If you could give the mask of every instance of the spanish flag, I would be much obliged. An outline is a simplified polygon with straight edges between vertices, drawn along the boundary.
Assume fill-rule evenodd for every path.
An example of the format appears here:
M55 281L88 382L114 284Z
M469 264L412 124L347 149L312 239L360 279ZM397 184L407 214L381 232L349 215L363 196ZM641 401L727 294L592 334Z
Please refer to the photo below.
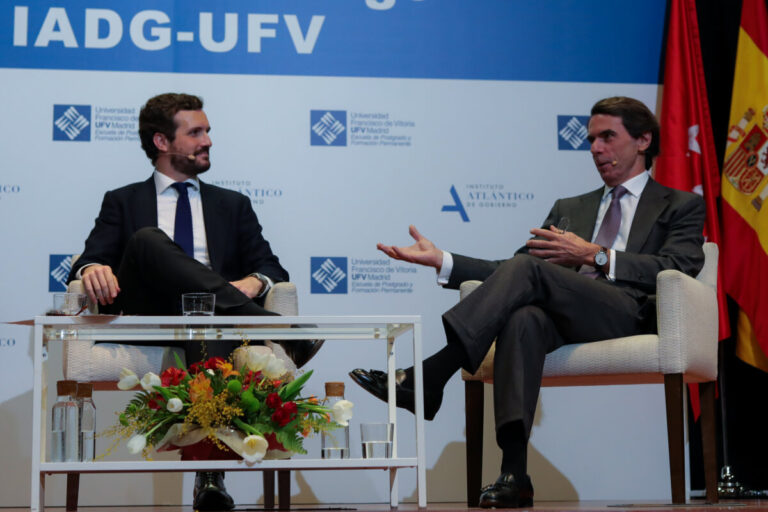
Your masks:
M737 329L737 355L746 362L768 372L768 254L768 139L768 14L764 0L744 0L742 10L730 113L729 129L721 180L722 271L726 291L738 304L741 309Z

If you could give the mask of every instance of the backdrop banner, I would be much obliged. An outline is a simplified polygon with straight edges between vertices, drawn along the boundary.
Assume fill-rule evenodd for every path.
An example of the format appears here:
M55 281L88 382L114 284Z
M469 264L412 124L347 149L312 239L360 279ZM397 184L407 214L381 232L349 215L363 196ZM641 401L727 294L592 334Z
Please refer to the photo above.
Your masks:
M51 304L51 293L64 290L72 255L81 252L106 190L149 178L153 167L140 148L137 132L139 110L151 95L172 91L201 95L212 130L211 168L201 180L247 194L269 240L299 290L300 313L317 315L422 314L425 355L445 345L440 315L458 300L458 293L440 289L433 270L391 260L376 250L376 243L409 245L409 223L445 250L487 258L509 257L542 221L556 198L575 195L602 185L587 149L586 130L590 105L608 95L634 96L655 110L665 2L661 0L629 5L601 0L589 3L432 0L278 0L208 2L200 0L72 1L12 0L0 5L0 68L3 162L0 178L0 269L0 321L12 321L42 314ZM669 499L664 396L660 386L617 388L544 389L528 457L538 499ZM0 445L8 471L0 483L2 506L29 506L32 366L30 328L0 324L0 357L6 386L0 387ZM464 388L458 375L449 382L441 413L426 427L429 501L464 501ZM346 377L351 368L384 368L385 345L329 341L308 366L316 371L306 390L322 397L324 381L343 380L356 409L351 432L353 456L359 456L359 423L385 419L386 408ZM81 505L191 503L193 474L87 475L81 479ZM388 477L376 471L325 472L293 472L293 500L297 503L387 502ZM236 472L226 478L237 504L256 503L262 491L253 473ZM96 393L100 429L112 425L130 393ZM497 477L500 455L488 430L484 475L487 484ZM400 453L413 453L413 416L401 411ZM65 478L49 477L46 502L63 507ZM415 501L415 471L402 470L399 487L404 500ZM50 344L49 384L61 376L61 348ZM411 365L409 343L398 346L398 366ZM319 440L310 441L309 453L319 457ZM98 439L97 451L104 452L110 440ZM129 457L119 449L112 457Z

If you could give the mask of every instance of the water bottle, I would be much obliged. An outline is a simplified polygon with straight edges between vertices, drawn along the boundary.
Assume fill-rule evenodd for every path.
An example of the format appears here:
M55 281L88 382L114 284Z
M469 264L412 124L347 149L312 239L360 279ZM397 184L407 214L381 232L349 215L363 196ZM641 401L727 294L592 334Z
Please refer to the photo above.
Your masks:
M321 434L321 457L324 459L344 459L349 458L349 442L350 438L349 433L349 426L345 426L329 431L323 431ZM332 408L334 404L344 399L344 392L345 386L343 382L326 382L325 386L327 402L325 405Z
M51 462L77 462L79 458L79 409L76 399L77 381L62 380L57 382L57 400L52 409L51 436Z
M77 398L80 416L79 441L80 450L79 457L79 461L93 461L95 453L95 434L96 412L95 405L92 399L93 384L89 383L79 383L77 387Z

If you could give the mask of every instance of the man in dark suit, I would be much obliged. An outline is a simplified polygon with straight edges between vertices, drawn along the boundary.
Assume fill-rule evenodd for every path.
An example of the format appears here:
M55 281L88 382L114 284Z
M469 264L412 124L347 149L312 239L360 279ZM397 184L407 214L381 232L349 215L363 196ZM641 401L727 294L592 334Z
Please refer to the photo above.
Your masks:
M379 249L394 258L437 268L439 284L455 289L465 280L484 280L474 292L442 316L448 345L423 362L425 418L432 419L441 405L443 388L459 367L475 373L495 339L494 396L497 442L503 453L501 474L495 483L483 489L480 500L481 507L524 507L533 505L533 488L527 473L527 446L537 401L546 354L567 343L586 342L652 332L656 329L654 299L657 272L673 268L695 276L704 264L702 233L706 211L702 197L662 186L651 179L647 171L659 150L659 124L648 108L639 101L621 96L602 100L593 105L588 131L592 157L605 186L586 194L556 201L542 227L530 230L534 236L510 259L494 262L443 252L411 226L416 243L406 248L379 244ZM373 395L386 400L386 373L356 369L349 375ZM396 374L398 407L415 409L411 368Z
M91 301L100 303L103 312L154 315L180 315L180 295L189 292L210 292L216 295L215 309L217 314L242 315L264 315L275 314L263 309L263 298L274 283L288 280L289 276L262 235L262 229L247 196L201 182L197 176L209 169L211 140L208 134L210 128L201 99L191 95L168 93L151 98L141 110L139 120L139 133L143 149L154 165L154 173L148 180L123 187L106 193L94 227L85 243L85 249L70 272L69 280L80 278ZM232 509L235 505L223 486L223 473L198 473L195 486L194 508L200 510ZM205 347L185 345L188 361L199 361L205 349L207 356L227 356L240 343L216 342Z

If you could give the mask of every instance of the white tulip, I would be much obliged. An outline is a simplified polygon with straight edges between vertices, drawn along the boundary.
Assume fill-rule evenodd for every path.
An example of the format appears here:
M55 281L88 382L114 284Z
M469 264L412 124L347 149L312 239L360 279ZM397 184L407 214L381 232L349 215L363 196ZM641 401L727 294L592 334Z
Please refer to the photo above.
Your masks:
M136 374L132 371L124 367L120 373L119 381L117 385L120 390L129 390L135 387L139 384L139 380Z
M183 408L183 402L178 398L174 397L169 400L167 404L167 410L174 413L177 412L181 411Z
M266 346L247 346L246 363L247 369L255 372L262 371L267 365L273 352Z
M342 426L348 426L348 421L353 415L353 403L347 400L340 400L333 405L331 412L333 419L336 423Z
M152 372L148 372L141 379L140 383L143 389L148 392L152 392L156 390L154 390L154 386L161 386L162 384L160 377Z
M278 379L286 373L286 368L285 363L282 359L277 359L274 355L270 354L269 360L265 368L262 370L265 376L270 379Z
M252 463L261 461L265 455L268 447L268 443L265 438L259 435L250 435L243 439L243 451L242 455L244 460L249 463Z
M137 454L142 452L146 446L146 436L142 435L135 435L127 442L127 447L130 453Z

